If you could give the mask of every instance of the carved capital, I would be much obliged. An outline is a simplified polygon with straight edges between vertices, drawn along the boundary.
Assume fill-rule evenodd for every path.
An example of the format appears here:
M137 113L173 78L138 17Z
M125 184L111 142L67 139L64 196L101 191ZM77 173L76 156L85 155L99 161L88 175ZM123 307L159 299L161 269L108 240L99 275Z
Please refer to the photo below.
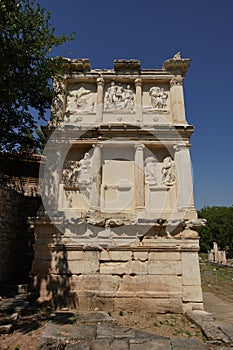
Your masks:
M170 84L171 87L175 86L179 86L183 84L184 78L182 76L179 75L175 76L175 77L171 79Z
M97 80L97 85L100 86L98 85L103 86L104 86L104 79L101 77L97 78L96 82Z
M142 86L142 79L140 78L138 78L134 80L135 86L137 87L138 86Z
M103 147L103 144L99 143L95 144L92 144L92 147L95 148L99 148L99 149Z
M178 145L174 145L173 148L175 152L178 152L183 149L186 149L187 145L186 147L186 144L176 144Z
M145 147L145 145L141 143L137 143L139 144L135 144L134 147L136 151L143 151L143 150Z

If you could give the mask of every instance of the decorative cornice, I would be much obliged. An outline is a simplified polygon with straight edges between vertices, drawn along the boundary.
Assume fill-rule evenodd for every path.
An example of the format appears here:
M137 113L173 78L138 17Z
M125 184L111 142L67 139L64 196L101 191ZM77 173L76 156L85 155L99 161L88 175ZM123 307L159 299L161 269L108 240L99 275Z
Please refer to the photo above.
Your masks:
M190 65L191 59L187 58L183 59L179 57L179 55L175 56L171 59L169 59L164 62L162 69L170 72L170 71L175 73L173 74L180 74L184 77Z
M82 59L75 59L63 58L63 66L66 70L67 69L75 71L81 71L79 72L86 71L90 71L90 60L86 58Z
M141 67L141 63L140 60L134 59L129 60L123 59L118 59L114 60L114 70L117 71L137 71L139 72Z

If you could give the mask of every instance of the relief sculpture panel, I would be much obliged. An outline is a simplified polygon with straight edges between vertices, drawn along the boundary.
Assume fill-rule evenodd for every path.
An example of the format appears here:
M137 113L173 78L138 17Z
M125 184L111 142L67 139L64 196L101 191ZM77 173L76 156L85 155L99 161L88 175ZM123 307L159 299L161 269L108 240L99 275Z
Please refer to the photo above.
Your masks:
M96 94L94 90L93 92L93 87L85 86L74 85L69 89L69 93L67 97L67 106L66 110L70 112L71 114L76 113L93 113L95 108L96 100Z
M164 186L169 187L174 185L175 183L175 166L174 162L170 156L164 157L163 162L159 163L156 157L154 157L150 156L145 159L145 183L151 185Z
M124 88L121 84L121 83L116 84L113 80L107 89L105 93L104 102L104 110L107 111L132 111L134 110L134 106L135 94L130 85L129 84Z
M153 114L158 114L167 115L168 112L169 114L169 91L165 85L161 86L156 86L149 84L148 84L144 86L143 95L143 111L144 113Z
M63 182L66 188L70 189L71 188L75 189L81 193L88 199L90 198L90 195L92 187L93 180L92 165L92 158L88 152L86 152L83 158L79 161L70 160L66 162L65 166L63 169Z
M155 87L151 87L149 91L149 94L151 98L151 102L152 108L160 110L162 109L163 110L167 109L167 103L168 95L164 90L164 88Z

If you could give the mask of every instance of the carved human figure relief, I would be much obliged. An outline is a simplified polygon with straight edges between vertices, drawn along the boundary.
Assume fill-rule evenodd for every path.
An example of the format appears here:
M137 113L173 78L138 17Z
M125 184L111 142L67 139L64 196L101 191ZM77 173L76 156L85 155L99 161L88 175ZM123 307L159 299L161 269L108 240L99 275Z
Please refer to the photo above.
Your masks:
M90 198L90 195L92 187L93 180L92 163L92 159L89 154L90 153L85 153L84 158L79 161L67 161L63 169L63 182L66 187L71 187L76 188L83 194L88 198Z
M168 95L164 90L164 88L155 87L151 87L149 91L149 96L150 94L151 100L152 108L156 109L161 110L167 109L167 103Z
M65 186L70 187L77 187L78 165L80 163L77 161L73 161L69 160L71 161L67 161L63 169L63 182Z
M90 156L89 153L85 153L84 158L79 161L79 165L78 172L77 181L80 188L80 189L84 189L84 190L92 184L92 176L91 172L92 166L92 161Z
M81 87L77 90L71 91L67 99L67 109L71 112L80 112L84 113L93 112L94 108L94 103L92 91L84 88L85 87Z
M129 84L125 89L120 83L117 86L114 81L112 81L109 88L107 90L105 94L104 105L104 109L109 111L120 110L132 111L134 108L134 93Z
M170 156L166 156L168 157L165 157L162 163L161 171L162 175L161 179L162 184L164 184L168 186L172 186L175 182L175 167L174 162Z
M147 157L145 160L145 183L150 184L156 185L157 183L156 166L157 168L157 159L154 157Z

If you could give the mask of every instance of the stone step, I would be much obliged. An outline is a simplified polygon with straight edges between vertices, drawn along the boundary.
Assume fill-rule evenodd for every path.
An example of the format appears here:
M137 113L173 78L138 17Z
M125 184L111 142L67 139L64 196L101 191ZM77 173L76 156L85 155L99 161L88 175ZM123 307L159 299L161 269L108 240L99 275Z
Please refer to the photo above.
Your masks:
M8 298L3 298L0 302L0 311L1 313L10 314L16 312L20 313L29 307L29 298L30 294L19 294L14 297Z

